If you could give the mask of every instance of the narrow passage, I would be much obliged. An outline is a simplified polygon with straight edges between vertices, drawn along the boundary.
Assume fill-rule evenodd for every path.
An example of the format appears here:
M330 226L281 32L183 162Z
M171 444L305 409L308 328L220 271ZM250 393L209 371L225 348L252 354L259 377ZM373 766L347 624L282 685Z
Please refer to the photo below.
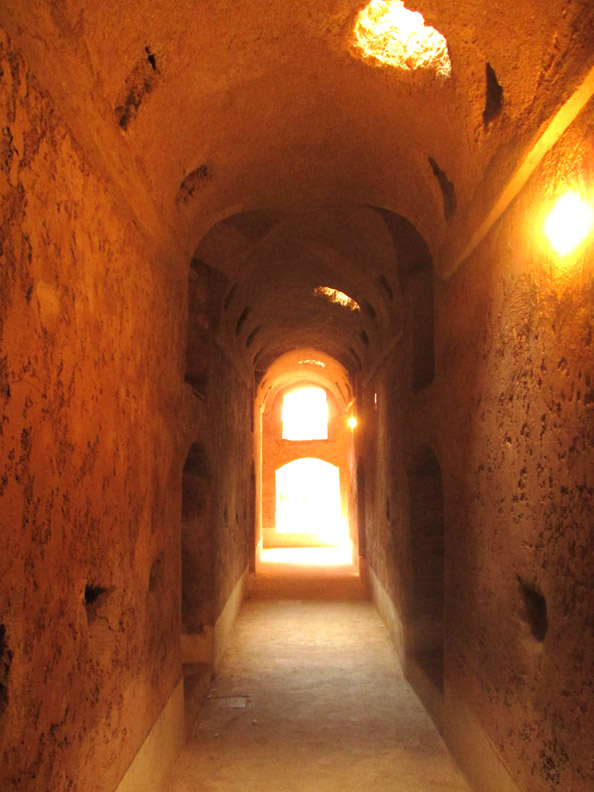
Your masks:
M264 573L257 576L249 599L244 603L226 655L171 778L168 792L361 792L385 790L392 792L426 792L469 789L446 749L433 724L402 675L396 654L380 619L352 570L343 565L332 568L294 567L271 563Z

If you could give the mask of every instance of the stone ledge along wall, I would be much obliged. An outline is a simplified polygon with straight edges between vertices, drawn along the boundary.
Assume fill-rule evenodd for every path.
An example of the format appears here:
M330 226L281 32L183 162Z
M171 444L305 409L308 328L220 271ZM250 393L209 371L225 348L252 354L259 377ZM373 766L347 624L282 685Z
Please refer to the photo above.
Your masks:
M403 630L401 653L406 665L419 640L409 606L419 572L412 551L410 471L414 472L414 448L431 447L440 466L443 489L444 569L444 668L442 704L437 715L447 740L478 789L500 789L501 767L524 792L590 792L594 787L594 533L591 526L594 503L594 270L591 239L559 268L543 239L542 224L554 198L577 179L577 186L592 186L591 141L594 136L594 111L588 110L572 125L480 246L448 281L435 280L436 379L416 393L408 386L410 326L389 359L365 389L357 453L365 463L367 547L368 562L394 602Z
M4 36L0 37L2 227L0 241L0 788L7 792L59 792L77 790L102 792L115 788L180 677L179 535L183 447L174 430L182 383L184 340L182 330L185 282L149 249L125 208L115 202L106 179L92 169L61 118Z

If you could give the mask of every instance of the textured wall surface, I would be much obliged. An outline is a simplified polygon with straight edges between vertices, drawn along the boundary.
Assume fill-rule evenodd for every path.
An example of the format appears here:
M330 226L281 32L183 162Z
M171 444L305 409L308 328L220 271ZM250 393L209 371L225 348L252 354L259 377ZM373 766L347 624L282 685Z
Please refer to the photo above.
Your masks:
M248 520L250 513L250 471L253 452L253 438L251 427L253 393L231 362L219 353L213 362L212 401L209 414L213 463L215 529L215 618L220 615L229 597L244 571L250 557Z
M274 386L286 355L294 355L281 387L296 380L302 358L327 362L325 387L349 403L357 392L357 454L350 461L349 511L354 512L352 484L358 482L369 564L400 615L400 649L408 671L434 689L435 717L465 739L481 732L486 752L459 744L458 756L488 771L500 759L524 792L590 792L593 786L593 491L592 243L588 241L566 269L543 247L540 228L554 196L574 181L586 195L592 190L592 0L465 2L419 0L419 8L447 39L453 78L438 82L426 73L387 69L353 51L352 31L360 0L232 3L152 3L147 0L4 0L0 5L0 196L0 786L12 792L111 791L124 772L180 678L181 588L185 576L185 626L195 629L221 615L253 552L253 515L260 459L253 459L252 407ZM359 304L355 311L315 295L319 285L344 291ZM553 149L534 173L544 130ZM586 109L561 138L567 112L585 104ZM535 173L520 193L516 174ZM462 249L473 251L456 271Z
M594 361L592 350L594 323L594 276L591 245L562 261L550 253L542 237L542 219L560 185L586 186L592 175L589 142L592 138L594 118L592 111L565 135L526 189L467 264L448 284L439 316L444 415L439 447L445 477L448 554L450 558L447 674L453 687L471 706L522 789L587 791L594 785L594 620L594 535L591 528L594 500Z
M4 37L1 41L2 150L1 165L2 220L0 282L0 494L1 754L2 789L36 792L72 789L103 790L114 787L179 678L179 540L169 528L180 520L179 442L171 423L179 396L182 343L180 312L173 309L183 301L183 289L144 243L121 205L113 204L107 183L93 172L50 103Z
M594 294L591 243L563 260L547 247L541 225L563 183L587 190L591 177L588 141L592 139L593 117L589 112L564 136L522 193L470 259L449 281L436 283L436 382L416 394L406 383L410 375L412 334L409 323L392 357L365 389L362 431L358 451L365 466L367 545L369 562L396 605L402 625L403 661L412 668L432 626L418 622L419 589L428 586L433 562L418 563L414 550L415 450L425 444L432 448L440 465L443 484L444 567L445 721L460 708L471 712L516 783L522 790L587 792L593 785L594 576L592 518L594 503L594 367L592 353Z

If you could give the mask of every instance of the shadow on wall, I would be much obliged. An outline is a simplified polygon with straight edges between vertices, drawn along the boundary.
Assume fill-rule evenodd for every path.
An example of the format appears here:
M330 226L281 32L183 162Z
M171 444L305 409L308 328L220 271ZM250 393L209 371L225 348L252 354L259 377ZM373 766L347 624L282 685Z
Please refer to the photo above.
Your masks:
M407 655L412 655L409 659L418 664L429 679L439 690L443 691L444 611L444 554L445 548L444 531L442 480L440 465L432 449L427 444L417 448L407 467L407 474L409 497L409 516L412 565L412 584L409 597L409 620L407 641Z
M214 623L214 605L213 552L211 524L212 520L210 491L211 483L210 467L205 449L201 443L196 442L190 448L183 471L182 486L182 633L192 638L193 650L185 653L184 662L210 662L208 646L213 642L208 638Z
M428 246L412 224L405 218L391 211L375 207L387 226L393 241L403 304L402 308L406 312L410 326L410 360L411 384L413 391L417 391L433 383L435 372L433 262ZM385 292L390 301L396 301L393 289L384 276L381 281Z

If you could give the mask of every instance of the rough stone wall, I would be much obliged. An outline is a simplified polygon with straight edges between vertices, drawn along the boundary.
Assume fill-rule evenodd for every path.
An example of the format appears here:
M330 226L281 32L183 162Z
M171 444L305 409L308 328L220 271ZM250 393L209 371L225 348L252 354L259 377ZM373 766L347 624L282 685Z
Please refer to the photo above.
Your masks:
M268 406L263 415L262 426L263 442L262 485L262 522L264 547L273 547L320 546L324 543L314 534L276 534L276 482L275 473L282 466L297 459L309 457L320 459L339 468L342 508L345 518L349 513L349 504L348 500L350 476L349 467L352 434L347 424L344 413L340 412L335 397L327 392L329 409L328 432L328 440L293 441L282 439L282 405L284 392L279 393Z
M215 562L215 619L221 613L229 597L249 562L253 549L248 546L253 533L250 529L250 473L254 448L253 434L251 428L253 412L253 389L249 387L229 358L219 350L213 356L210 380L211 384L208 409L209 419L210 447L212 451L213 513L215 517L214 532Z
M446 674L452 691L472 709L522 790L586 792L594 787L594 534L591 527L594 510L594 279L592 241L559 267L543 241L542 222L555 194L574 183L587 191L592 185L591 142L594 132L594 113L590 110L566 133L535 176L465 266L444 286L438 321L438 354L444 410L439 442L444 475L447 541L449 560Z
M203 634L207 626L214 627L214 593L215 587L214 542L213 485L210 462L205 442L194 442L191 447L184 467L182 483L182 516L181 557L182 573L181 596L182 632L192 634Z
M594 133L592 110L571 127L530 182L473 255L448 282L435 282L436 377L434 383L417 391L410 387L412 336L410 323L390 358L363 390L363 426L356 449L366 467L367 554L369 563L395 603L404 630L401 648L405 662L426 637L415 615L414 595L419 566L413 558L410 475L419 446L431 447L440 466L443 487L444 561L444 729L448 733L448 718L472 716L465 729L481 728L519 788L528 792L587 792L594 787L593 712L594 676L594 535L591 528L594 502L594 361L592 354L594 290L591 241L559 268L543 239L542 224L555 196L574 181L586 191L592 185L590 142ZM488 775L492 756L474 757Z
M182 449L173 427L176 410L178 422L184 341L181 332L185 283L148 248L124 207L113 201L108 183L92 169L47 97L2 34L0 38L1 195L0 286L0 787L8 792L106 791L115 787L180 676L179 635L179 537L173 527L180 524Z

